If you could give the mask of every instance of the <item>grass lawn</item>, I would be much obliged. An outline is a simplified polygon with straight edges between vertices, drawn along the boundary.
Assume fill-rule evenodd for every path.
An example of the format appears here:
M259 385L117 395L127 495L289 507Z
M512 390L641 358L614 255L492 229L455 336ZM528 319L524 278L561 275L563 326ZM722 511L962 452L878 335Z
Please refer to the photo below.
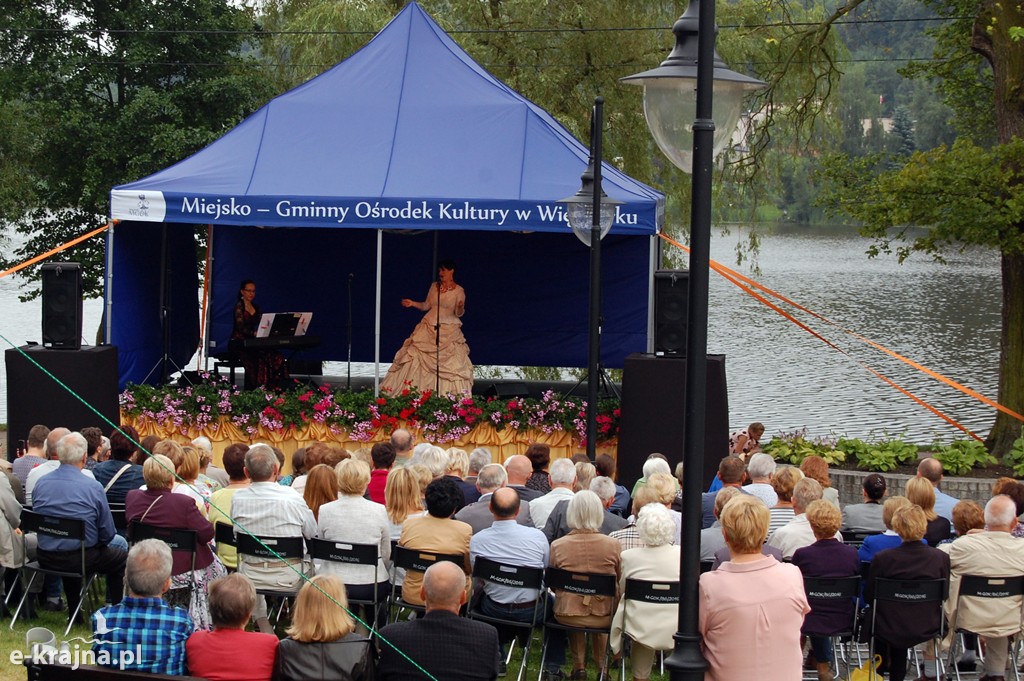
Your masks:
M21 665L13 664L10 660L11 652L17 650L27 653L28 649L25 643L25 637L28 630L34 627L45 627L55 633L58 641L69 640L75 637L90 638L91 632L87 626L74 626L67 637L62 636L67 622L67 613L55 613L38 610L32 621L20 616L14 630L9 629L10 618L4 618L0 624L0 650L2 654L0 661L0 681L26 681L26 669ZM83 645L79 640L78 645Z

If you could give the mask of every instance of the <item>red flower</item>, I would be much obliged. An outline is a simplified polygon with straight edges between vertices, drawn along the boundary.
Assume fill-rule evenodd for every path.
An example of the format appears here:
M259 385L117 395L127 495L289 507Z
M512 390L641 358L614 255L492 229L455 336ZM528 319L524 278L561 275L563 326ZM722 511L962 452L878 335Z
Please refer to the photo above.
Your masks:
M408 408L401 410L399 417L402 420L407 420L415 413L415 409L411 408Z
M376 401L377 404L383 406L387 404L387 400L383 397L379 397Z
M311 394L312 396L312 392L308 392L299 396L298 399L301 402L308 402L310 399Z
M401 395L402 396L408 396L410 393L410 389L406 388L402 390Z
M283 406L285 403L285 399L283 398L277 398L274 403L275 406Z

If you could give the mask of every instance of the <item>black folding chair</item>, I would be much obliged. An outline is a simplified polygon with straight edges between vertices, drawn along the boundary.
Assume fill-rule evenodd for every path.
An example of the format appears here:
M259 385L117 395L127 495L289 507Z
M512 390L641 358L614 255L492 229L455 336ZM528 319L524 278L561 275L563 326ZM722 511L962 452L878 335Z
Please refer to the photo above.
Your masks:
M937 629L926 628L922 624L920 629L900 632L903 637L914 636L919 644L932 639L935 657L938 667L938 677L944 677L940 656L939 643L944 634L944 620L942 611L943 603L948 596L948 579L911 580L875 578L874 599L871 605L872 615L872 629L873 635L870 640L868 659L873 661L875 653L874 645L876 637L885 639L885 632L880 632L877 626L877 619L880 608L885 609L928 604L936 608L938 625Z
M76 608L69 614L67 626L63 635L67 636L78 614L81 610L84 600L90 596L91 587L98 573L86 571L85 522L79 519L46 516L26 509L22 511L20 528L23 533L36 532L37 535L45 535L57 539L78 541L80 548L80 570L75 572L57 570L43 567L36 561L26 562L22 569L30 573L30 577L10 623L10 629L13 629L26 600L30 596L32 586L39 574L52 575L64 578L81 580L82 584ZM90 602L90 612L95 609Z
M661 605L671 605L678 608L680 596L680 587L678 581L654 581L626 578L623 596L623 636L633 639L628 630L628 625L630 621L629 604L633 602ZM625 678L626 655L623 653L621 661L621 678Z
M517 679L521 681L522 677L526 670L534 633L539 625L543 624L545 610L544 569L512 565L495 561L482 557L477 557L474 562L472 574L474 580L517 589L534 589L538 591L538 597L534 602L530 621L521 621L485 615L471 607L468 612L470 619L486 622L499 627L523 630L526 635L526 641L523 647L523 654ZM506 658L506 666L511 658L513 647L510 645Z
M366 623L371 635L375 632L377 621L381 619L380 614L380 609L383 604L378 591L378 586L382 576L378 567L380 559L378 546L373 544L364 544L348 542L341 542L316 538L310 540L310 554L313 559L342 564L370 566L374 567L373 598L369 600L365 599L348 598L349 605L359 605L372 607L373 621Z
M959 626L960 615L965 608L969 610L971 601L965 601L965 598L991 599L1024 598L1024 575L1008 577L989 577L973 575L963 575L960 579L956 609L949 627L954 634L949 654L949 663L955 671L956 677L960 681L960 670L955 663L963 649L962 633L976 633ZM1019 601L1017 607L1013 609L1013 622L1011 626L1014 630L1010 635L1009 653L1015 680L1020 681L1019 665L1016 651L1016 640L1020 638L1021 628L1021 605ZM997 625L994 621L986 621L987 626Z
M214 522L215 540L217 544L223 544L235 547L236 543L234 531L234 526L230 524L221 522Z
M128 539L131 545L147 539L158 539L168 545L172 552L186 553L190 555L190 567L189 578L191 585L189 590L194 591L197 587L194 573L196 565L198 540L196 531L182 528L166 528L145 523L138 520L132 520L128 527Z
M392 560L395 567L405 570L407 576L409 571L423 573L433 564L444 561L455 563L461 567L465 565L466 557L461 554L446 554L424 550L407 548L395 543L392 552ZM406 601L401 594L401 585L397 584L397 579L392 579L391 606L398 606L395 612L394 621L398 619L403 610L410 610L419 614L425 612L425 606Z
M265 564L283 565L282 560L297 561L300 568L305 555L305 540L302 536L294 537L257 536L238 530L235 534L236 545L239 558L239 568L241 568L245 556L258 559ZM279 621L285 607L297 594L300 586L292 588L281 588L273 589L264 587L256 589L257 594L265 597L269 596L281 600L275 621Z
M126 517L125 504L123 503L109 503L109 506L113 520L115 529L119 534L126 536L128 525Z
M847 680L850 681L853 665L846 644L852 643L857 621L858 611L856 602L860 595L861 579L859 575L841 578L832 578L810 577L805 575L803 579L806 596L813 612L816 603L825 605L846 603L852 613L849 626L843 626L831 631L804 631L805 635L827 637L831 639L834 651L841 651L845 663ZM857 667L862 663L859 649L854 643L853 647L857 652ZM835 667L835 674L838 675L838 656L836 656Z
M607 597L614 602L618 589L618 578L613 574L600 574L576 572L553 567L548 567L545 574L545 582L547 587L555 592L562 591L584 596L594 596ZM610 634L611 623L606 627L589 627L565 625L550 617L545 623L546 629L561 629L569 632L587 634ZM609 650L606 644L604 658L599 679L603 679L608 666ZM544 670L548 646L548 640L545 636L540 666Z

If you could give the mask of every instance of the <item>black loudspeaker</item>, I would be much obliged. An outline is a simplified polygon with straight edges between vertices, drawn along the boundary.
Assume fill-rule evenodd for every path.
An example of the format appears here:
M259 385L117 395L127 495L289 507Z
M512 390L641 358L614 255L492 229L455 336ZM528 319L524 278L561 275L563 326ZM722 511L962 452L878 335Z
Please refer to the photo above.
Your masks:
M504 383L494 383L483 392L484 397L493 397L505 399L517 397L525 398L530 397L530 390L528 385L524 382L508 382Z
M112 346L96 346L74 351L48 349L38 345L6 350L8 423L7 434L9 456L14 457L18 440L25 438L33 425L42 424L52 427L63 426L75 431L88 426L98 426L106 435L112 430L111 426L75 396L79 396L113 423L119 424L118 381L118 366L117 349ZM55 381L54 377L66 385L67 390Z
M79 263L48 263L41 266L42 287L41 292L43 309L42 318L42 331L43 345L48 347L77 350L81 347L82 329L82 300L81 269Z
M655 272L654 285L655 290L654 301L654 350L656 354L677 355L685 355L687 338L687 326L689 270L659 270Z
M617 468L620 483L629 487L642 476L642 467L649 454L659 451L668 458L673 469L683 457L685 426L685 402L686 358L634 353L626 357L622 384L621 419L618 446ZM720 459L728 453L728 400L724 355L707 355L707 377L703 476L707 485L717 472Z

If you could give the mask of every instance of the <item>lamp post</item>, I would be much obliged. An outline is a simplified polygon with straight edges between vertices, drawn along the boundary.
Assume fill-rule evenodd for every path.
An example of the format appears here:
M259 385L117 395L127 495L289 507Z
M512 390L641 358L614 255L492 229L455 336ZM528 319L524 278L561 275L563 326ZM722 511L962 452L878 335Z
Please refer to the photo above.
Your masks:
M566 206L567 220L577 238L590 248L590 273L588 351L588 383L586 421L587 455L590 461L595 461L597 432L596 420L600 371L601 277L601 241L610 230L616 216L616 206L622 202L607 197L602 189L602 179L603 97L596 97L592 113L590 139L591 151L587 167L581 177L581 187L575 195L558 201Z
M692 174L690 275L686 356L683 504L681 537L679 618L674 651L666 661L672 680L702 680L707 666L700 647L698 596L702 482L705 417L709 258L711 222L712 163L715 155L726 147L741 113L742 100L746 93L764 86L763 82L729 70L715 50L715 0L693 0L672 28L677 42L666 60L657 68L620 79L624 83L644 86L644 117L659 148L679 169ZM712 93L721 101L717 126L712 117Z

